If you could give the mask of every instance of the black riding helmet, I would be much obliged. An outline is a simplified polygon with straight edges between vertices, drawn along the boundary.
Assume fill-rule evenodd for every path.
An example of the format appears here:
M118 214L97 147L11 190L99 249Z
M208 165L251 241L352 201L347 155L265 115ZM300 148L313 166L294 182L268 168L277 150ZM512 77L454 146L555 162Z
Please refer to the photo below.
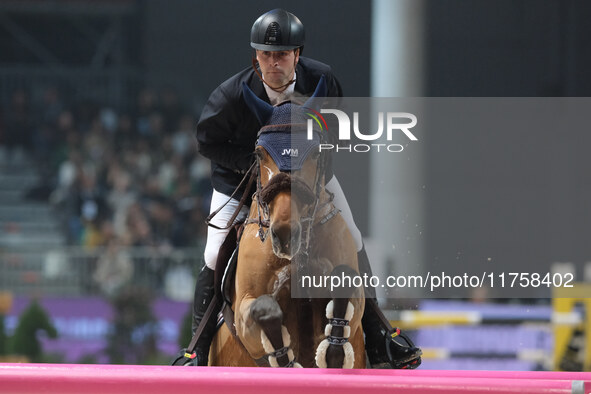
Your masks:
M251 29L251 46L255 49L266 51L275 51L292 50L300 47L300 54L303 49L305 38L305 34L304 27L300 20L293 14L282 9L274 9L260 16L254 23Z

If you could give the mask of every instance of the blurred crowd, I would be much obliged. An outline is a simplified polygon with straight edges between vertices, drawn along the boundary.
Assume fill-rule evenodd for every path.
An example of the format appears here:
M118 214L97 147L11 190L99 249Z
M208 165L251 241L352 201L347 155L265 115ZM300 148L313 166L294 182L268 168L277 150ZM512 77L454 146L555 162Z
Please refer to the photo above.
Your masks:
M0 114L0 144L5 147L7 166L12 162L11 157L24 151L27 157L33 158L40 180L39 184L28 192L30 198L49 201L57 210L68 244L93 248L101 246L147 246L159 248L187 247L201 245L204 240L206 228L204 219L209 209L210 188L209 175L209 162L197 154L194 130L196 122L195 114L185 108L174 91L167 89L160 91L148 88L139 92L133 109L127 110L98 105L89 102L71 103L56 89L50 87L36 100L32 100L26 90L16 90Z

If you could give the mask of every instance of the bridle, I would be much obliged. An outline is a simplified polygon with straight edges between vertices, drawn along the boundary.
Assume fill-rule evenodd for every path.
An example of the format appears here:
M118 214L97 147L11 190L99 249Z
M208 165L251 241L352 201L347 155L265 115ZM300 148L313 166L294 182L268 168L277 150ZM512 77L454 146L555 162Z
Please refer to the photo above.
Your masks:
M339 212L335 207L323 217L317 218L318 212L325 206L332 204L334 198L333 194L325 190L322 183L326 165L326 156L320 154L313 181L312 186L307 185L303 180L292 176L289 172L283 171L271 178L265 186L262 185L260 168L262 159L257 155L255 164L256 178L256 190L252 199L257 205L257 218L248 218L245 224L255 224L259 225L258 236L262 243L266 240L270 224L269 209L269 203L280 192L290 188L292 194L300 198L300 202L305 208L306 214L299 219L303 229L302 246L298 253L302 253L307 257L309 253L313 228L316 223L323 224L327 222ZM301 124L279 125L281 127L290 127L293 132L302 132L306 126ZM258 135L277 131L278 125L272 125L261 128ZM329 200L320 203L321 194L324 189L329 195ZM322 142L324 134L318 133Z

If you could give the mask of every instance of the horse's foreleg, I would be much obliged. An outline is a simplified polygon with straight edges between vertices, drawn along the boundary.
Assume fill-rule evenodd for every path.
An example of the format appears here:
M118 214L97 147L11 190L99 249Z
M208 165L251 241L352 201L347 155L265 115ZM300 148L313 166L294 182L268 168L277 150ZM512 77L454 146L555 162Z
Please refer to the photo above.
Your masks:
M353 368L355 360L353 347L349 342L349 338L351 334L351 328L349 324L353 317L354 313L354 305L347 299L334 299L327 304L326 311L326 315L328 322L325 328L325 333L326 338L319 345L316 352L316 364L321 368Z
M277 301L271 295L262 295L248 304L248 310L244 310L246 319L249 323L241 327L237 326L237 330L241 339L253 357L258 358L263 354L268 357L269 363L272 367L302 367L294 359L293 351L290 348L290 336L285 326L282 325L283 319L283 313Z
M290 348L290 336L286 327L282 325L283 317L283 313L277 301L271 295L263 295L258 297L252 305L250 310L253 320L257 322L261 328L261 342L267 354L269 360L269 364L273 367L300 367L302 366L295 362L293 352Z
M328 323L325 327L325 338L319 345L316 352L316 363L319 368L353 368L355 361L355 354L353 346L349 341L352 331L354 334L359 327L360 316L363 312L360 307L360 303L358 299L340 298L335 298L327 304L326 311L326 316ZM354 275L357 273L347 266L339 266L334 269L332 274L345 272ZM351 289L350 295L353 295L355 289Z

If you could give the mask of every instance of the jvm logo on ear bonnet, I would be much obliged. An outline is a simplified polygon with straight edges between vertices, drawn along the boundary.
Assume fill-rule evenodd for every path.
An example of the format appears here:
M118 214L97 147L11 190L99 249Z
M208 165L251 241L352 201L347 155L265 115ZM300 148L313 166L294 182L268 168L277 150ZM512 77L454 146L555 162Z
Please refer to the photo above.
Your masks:
M288 148L290 149L283 149L283 151L281 154L282 156L299 157L299 153L297 147L296 149L292 148Z

